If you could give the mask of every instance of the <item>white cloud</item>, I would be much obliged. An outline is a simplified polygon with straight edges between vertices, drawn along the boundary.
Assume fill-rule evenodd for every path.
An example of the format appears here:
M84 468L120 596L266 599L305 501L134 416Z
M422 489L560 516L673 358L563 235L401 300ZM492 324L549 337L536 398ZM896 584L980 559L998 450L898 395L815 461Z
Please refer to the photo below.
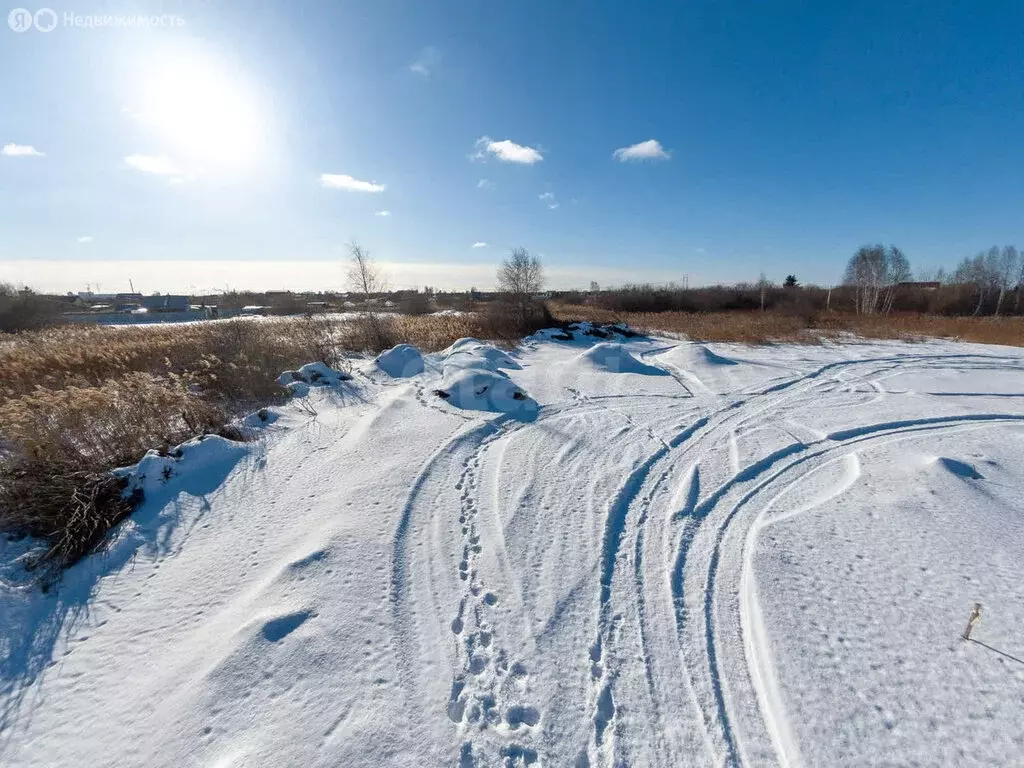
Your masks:
M477 140L475 145L477 150L470 158L475 159L485 160L488 152L500 161L531 165L543 160L543 155L538 149L518 144L510 140L493 141L489 137L485 136Z
M410 71L425 78L429 78L433 72L439 66L441 59L441 55L435 48L428 46L422 50L419 57L414 63L409 66Z
M375 212L375 215L379 217L390 217L392 213L388 210L380 210Z
M372 182L358 180L347 174L331 174L325 173L320 175L320 180L323 187L331 189L344 189L354 191L373 193L379 193L385 191L385 185Z
M124 158L125 164L130 167L141 172L158 175L173 176L177 177L181 176L181 172L174 164L171 160L164 156L149 156L136 154Z
M486 178L482 178L477 182L477 187L481 189L495 189L495 184Z
M561 204L557 202L553 202L548 204L548 206L547 206L549 210L553 210L557 209L560 205Z
M45 156L45 153L38 150L33 146L29 145L21 145L10 143L3 147L2 152L2 156L15 157L40 157Z
M660 143L660 142L654 139L650 139L627 147L616 149L613 154L614 158L622 162L638 160L666 160L670 158L671 153L665 150Z
M540 200L546 203L549 210L553 210L558 208L560 204L556 199L554 193L549 191L542 193L538 196Z
M485 248L488 247L488 243L482 241L478 241L478 242L473 243L471 247L475 249Z
M93 242L93 236L84 235L77 238L77 243L89 243Z

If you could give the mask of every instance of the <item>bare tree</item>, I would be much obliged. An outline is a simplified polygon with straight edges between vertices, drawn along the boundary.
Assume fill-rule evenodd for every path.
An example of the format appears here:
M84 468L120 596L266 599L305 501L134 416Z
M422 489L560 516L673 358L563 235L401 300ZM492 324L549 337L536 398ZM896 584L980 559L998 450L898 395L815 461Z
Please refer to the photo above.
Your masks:
M999 254L997 262L997 275L999 291L995 312L997 317L1000 313L1005 294L1013 285L1019 268L1019 259L1017 251L1014 246L1005 246Z
M930 282L945 283L948 278L945 268L941 266L937 267L919 268L915 276L917 281L924 282Z
M499 267L498 274L498 289L513 315L514 322L520 331L527 331L531 312L535 307L535 295L541 291L544 281L543 268L538 258L530 255L526 248L515 248Z
M350 261L348 272L348 283L351 291L362 297L364 308L356 324L364 336L363 343L376 349L384 349L390 346L391 339L384 318L377 312L375 304L383 292L387 289L386 282L379 268L365 249L353 242L349 247Z
M856 312L860 314L872 314L878 311L888 313L891 309L895 296L897 284L911 279L911 272L908 259L897 246L886 247L881 244L861 247L850 260L847 267L844 282L855 287Z
M991 292L997 289L999 284L998 271L999 249L994 247L987 252L980 253L973 257L965 257L956 268L953 277L953 283L974 285L978 292L978 299L973 314L980 315L986 298Z
M1019 263L1018 272L1016 277L1015 294L1015 313L1020 313L1021 300L1024 289L1024 258L1020 258Z
M760 310L764 313L766 295L767 291L771 284L763 270L759 275L759 279L757 284L759 289L760 305Z
M354 241L349 247L350 261L348 272L348 282L350 290L361 295L365 302L369 302L386 289L386 283L379 270L369 253Z

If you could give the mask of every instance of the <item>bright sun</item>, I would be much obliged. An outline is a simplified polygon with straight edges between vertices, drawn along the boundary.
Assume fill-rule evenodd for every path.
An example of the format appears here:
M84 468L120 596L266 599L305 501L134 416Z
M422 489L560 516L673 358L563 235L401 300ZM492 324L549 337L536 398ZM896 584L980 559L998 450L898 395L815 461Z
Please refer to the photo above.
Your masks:
M214 170L240 171L257 166L265 149L267 117L254 88L236 68L207 54L193 50L184 50L160 57L142 72L139 118L164 141L176 160L191 172Z

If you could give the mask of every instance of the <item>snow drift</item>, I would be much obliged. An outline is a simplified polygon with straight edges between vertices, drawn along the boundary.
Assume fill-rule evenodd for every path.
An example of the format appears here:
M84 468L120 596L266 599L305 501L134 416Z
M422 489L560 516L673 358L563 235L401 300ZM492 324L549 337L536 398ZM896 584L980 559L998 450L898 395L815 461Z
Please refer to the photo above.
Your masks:
M520 364L504 351L492 345L484 343L474 338L469 337L458 340L440 354L444 370L468 369L472 368L498 372L500 369L521 370Z
M1024 611L1024 394L1024 350L945 342L714 348L741 364L717 365L697 344L646 338L623 344L633 361L663 365L673 376L610 376L585 351L592 337L566 342L532 340L510 366L475 339L428 360L422 377L392 387L371 379L355 398L325 397L312 421L287 404L259 443L241 445L206 437L167 455L151 454L132 471L151 496L122 526L125 544L71 568L58 592L45 595L8 589L0 566L0 761L5 766L344 766L350 768L736 765L1017 765L1024 750L1020 716ZM971 642L960 637L974 602L985 606ZM915 377L914 391L886 391L893 376ZM531 419L501 409L534 405ZM0 553L19 546L0 537Z
M452 405L462 409L527 415L536 412L538 405L527 393L513 382L505 374L482 370L464 369L446 377L443 386L434 392Z
M249 450L245 443L228 440L217 435L204 435L185 442L165 454L151 449L137 464L115 470L114 474L127 479L127 492L141 490L147 499L166 493L182 491L199 497L216 489L230 470Z
M424 372L424 360L422 355L416 347L403 343L383 352L375 358L374 365L393 378L402 378L411 377Z
M670 375L665 370L642 362L635 357L620 343L601 342L594 345L579 355L579 360L602 370L615 373L630 373L661 376Z

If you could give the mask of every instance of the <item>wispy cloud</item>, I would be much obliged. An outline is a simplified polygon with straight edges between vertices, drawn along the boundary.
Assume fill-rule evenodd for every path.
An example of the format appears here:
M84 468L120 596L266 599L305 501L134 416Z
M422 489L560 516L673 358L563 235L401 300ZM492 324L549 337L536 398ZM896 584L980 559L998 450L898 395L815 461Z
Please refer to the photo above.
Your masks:
M549 191L542 193L538 196L541 201L545 202L549 210L557 209L560 205L556 198L555 194Z
M613 154L614 158L621 162L645 160L668 160L672 154L663 148L660 142L654 139L650 139L627 147L616 149Z
M471 157L472 159L485 160L489 154L504 162L532 165L543 160L543 155L537 148L521 145L507 139L495 141L485 136L477 140L475 145L476 151Z
M489 190L495 188L495 184L486 178L483 178L478 181L477 186L480 189L484 189Z
M85 244L93 242L93 236L84 235L77 238L77 242Z
M46 154L38 150L33 145L22 145L10 143L4 146L0 152L3 156L12 157L42 157Z
M471 247L475 249L488 248L488 243L482 241L478 241L473 243Z
M441 56L439 51L433 47L429 46L422 50L418 59L409 66L410 71L424 78L429 78L433 72L437 69L441 61Z
M344 174L331 174L325 173L320 175L320 180L323 187L330 189L341 189L353 191L372 193L379 193L385 191L385 185L356 179L350 175Z
M157 175L180 177L182 174L181 170L166 156L151 156L136 154L124 158L125 164L130 167L141 172Z
M380 210L375 212L375 216L382 217L390 217L392 213L388 210Z

